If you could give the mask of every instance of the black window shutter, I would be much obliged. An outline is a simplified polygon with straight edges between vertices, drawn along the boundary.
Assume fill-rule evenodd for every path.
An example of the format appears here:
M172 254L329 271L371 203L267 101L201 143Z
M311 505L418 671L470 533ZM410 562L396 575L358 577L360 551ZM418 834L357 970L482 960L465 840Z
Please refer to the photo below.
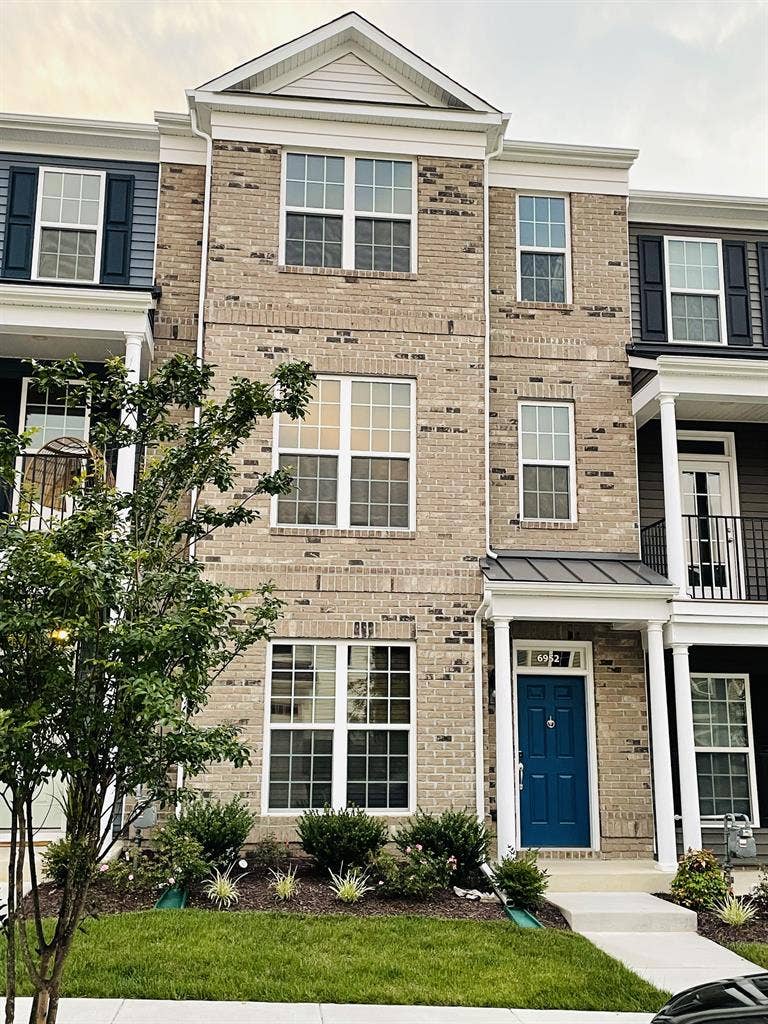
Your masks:
M134 180L132 176L113 174L108 174L106 178L106 189L101 271L101 284L128 285L130 280L130 257Z
M723 241L723 252L726 314L728 336L727 340L729 345L738 346L752 346L752 338L746 242Z
M37 168L11 167L9 177L9 192L4 247L3 274L4 278L23 279L31 278L38 176Z
M645 341L662 342L667 341L665 280L664 271L663 238L659 236L638 236L640 299L641 337Z
M759 275L762 317L763 339L763 344L768 347L768 241L760 241L757 245L758 249Z

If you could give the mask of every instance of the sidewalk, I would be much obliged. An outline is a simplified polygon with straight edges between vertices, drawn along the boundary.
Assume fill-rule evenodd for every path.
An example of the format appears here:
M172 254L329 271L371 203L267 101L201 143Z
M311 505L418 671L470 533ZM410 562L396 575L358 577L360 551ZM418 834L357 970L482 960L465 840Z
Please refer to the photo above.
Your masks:
M59 1010L58 1024L649 1024L653 1015L641 1013L618 1013L591 1011L540 1010L335 1004L127 1000L63 999ZM18 999L16 1020L23 1021L29 1011L30 999Z

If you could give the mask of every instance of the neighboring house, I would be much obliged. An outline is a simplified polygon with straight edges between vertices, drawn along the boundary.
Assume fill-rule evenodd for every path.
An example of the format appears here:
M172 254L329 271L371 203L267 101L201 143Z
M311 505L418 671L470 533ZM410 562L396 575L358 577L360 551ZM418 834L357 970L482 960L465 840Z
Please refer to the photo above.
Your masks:
M90 286L38 284L43 232L27 207L29 271L25 280L0 281L0 310L27 300L0 336L7 356L79 354L97 363L116 345L61 303L88 293L102 317L117 301L156 306L144 343L158 361L179 350L217 366L220 385L239 372L267 379L278 360L307 359L319 376L307 419L263 425L240 454L241 494L260 472L291 465L297 482L291 496L262 503L263 520L199 547L210 575L243 588L271 578L288 604L274 642L247 654L215 689L206 717L238 721L252 750L252 766L212 771L200 784L217 795L242 793L260 815L258 831L289 831L303 807L354 804L396 818L415 810L467 806L494 820L501 848L537 847L559 855L676 862L675 810L682 807L684 840L699 846L699 825L733 808L756 816L761 795L760 731L737 726L761 698L761 647L768 647L768 466L757 423L768 421L766 260L768 203L629 192L634 150L503 141L509 118L358 16L351 13L188 92L189 114L157 114L155 127L19 123L11 166L77 157L78 148L145 146L146 157L103 152L115 175L160 170L154 276L138 255L122 262L127 281L107 283L89 262ZM2 391L9 409L21 409L21 395ZM723 238L692 250L686 239Z

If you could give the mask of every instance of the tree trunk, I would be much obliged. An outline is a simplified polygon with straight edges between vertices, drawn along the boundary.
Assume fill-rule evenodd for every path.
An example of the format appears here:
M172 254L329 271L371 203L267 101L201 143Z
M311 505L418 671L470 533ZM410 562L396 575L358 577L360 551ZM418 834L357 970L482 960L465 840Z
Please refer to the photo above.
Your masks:
M18 825L16 810L16 799L15 794L11 799L11 829L8 874L8 883L6 939L6 988L5 1011L5 1024L13 1024L15 1017L16 983L16 936L15 903L14 899L15 885L16 859L18 855L17 843Z

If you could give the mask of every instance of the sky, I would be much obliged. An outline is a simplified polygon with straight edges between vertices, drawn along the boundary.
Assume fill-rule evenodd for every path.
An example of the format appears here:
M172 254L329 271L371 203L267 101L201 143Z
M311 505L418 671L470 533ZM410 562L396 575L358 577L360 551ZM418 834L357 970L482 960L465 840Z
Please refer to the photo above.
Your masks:
M630 181L634 187L740 195L768 195L768 0L681 0L613 0L609 2L501 0L358 0L354 9L465 86L511 114L507 138L633 147L641 150ZM350 0L73 0L0 0L0 109L7 111L151 122L154 110L184 111L185 91L352 8Z

